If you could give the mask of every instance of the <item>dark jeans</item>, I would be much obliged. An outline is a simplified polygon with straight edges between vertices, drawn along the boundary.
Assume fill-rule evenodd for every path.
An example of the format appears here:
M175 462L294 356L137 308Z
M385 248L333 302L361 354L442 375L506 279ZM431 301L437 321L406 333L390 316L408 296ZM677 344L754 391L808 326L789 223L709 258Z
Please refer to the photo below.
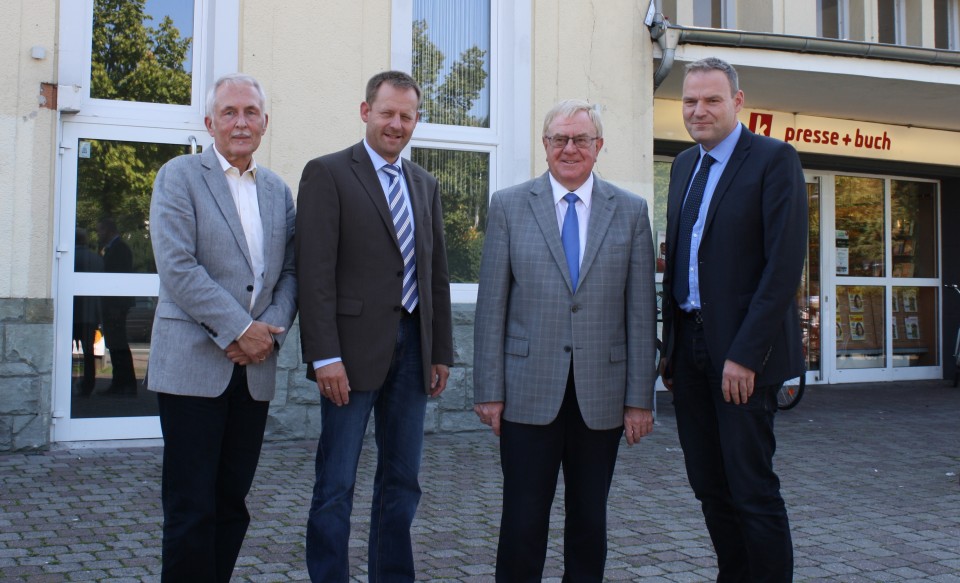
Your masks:
M606 529L607 501L623 429L592 430L586 426L578 407L571 366L563 403L556 419L548 425L541 426L503 421L501 425L500 451L504 478L502 515L496 567L496 581L503 583L540 583L545 562L551 508L555 494L559 469L563 468L565 493L564 556L564 582L603 582L607 546Z
M777 386L756 387L746 404L737 405L723 401L721 386L723 362L714 362L707 351L702 325L689 318L681 318L677 323L678 338L673 363L674 376L673 397L680 442L684 453L688 478L695 495L701 503L704 516L718 559L719 573L717 581L752 583L792 581L793 553L788 520L778 478L773 469L773 458L776 447L774 432Z
M216 398L186 396L158 393L159 413L164 441L162 491L164 517L162 555L162 582L228 582L251 518L244 502L253 480L260 454L269 402L253 400L249 393L245 368L237 365L226 391Z
M414 582L415 574L410 530L421 495L418 477L422 453L424 420L427 398L425 391L418 316L406 316L400 321L393 361L383 385L376 391L350 392L348 404L339 408L324 397L321 407L321 432L316 455L316 477L306 533L306 561L311 580L316 583L336 583L349 581L349 563L348 546L353 497L359 458L370 413L374 413L377 460L371 514L368 554L368 575L370 583Z

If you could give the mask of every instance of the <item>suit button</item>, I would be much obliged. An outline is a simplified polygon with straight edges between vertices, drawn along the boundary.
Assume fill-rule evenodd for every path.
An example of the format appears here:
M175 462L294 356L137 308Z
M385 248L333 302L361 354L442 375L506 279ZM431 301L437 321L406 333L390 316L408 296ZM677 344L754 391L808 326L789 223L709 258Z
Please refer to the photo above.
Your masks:
M574 304L572 307L572 311L573 313L577 313L579 311L580 307L578 304Z
M564 352L570 353L572 350L573 349L569 346L564 346Z
M246 289L247 289L248 292L252 292L254 290L254 286L252 285L248 285Z

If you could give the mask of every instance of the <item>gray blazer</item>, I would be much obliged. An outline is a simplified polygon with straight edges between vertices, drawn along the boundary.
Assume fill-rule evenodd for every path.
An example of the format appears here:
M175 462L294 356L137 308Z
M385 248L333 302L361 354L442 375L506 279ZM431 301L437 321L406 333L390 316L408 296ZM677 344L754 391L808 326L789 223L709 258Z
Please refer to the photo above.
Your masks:
M504 401L504 420L541 426L554 420L562 403L572 354L578 403L585 422L592 430L610 429L623 425L624 406L653 409L655 370L655 337L656 315L653 244L646 202L641 198L595 177L590 218L577 291L573 293L560 235L549 177L545 174L529 182L495 193L491 200L481 266L475 325L474 402Z
M289 330L296 312L296 286L293 242L296 213L290 189L279 176L259 166L256 175L258 201L263 225L265 271L263 289L250 310L254 279L251 260L235 202L212 146L199 155L180 156L163 165L155 179L150 215L151 236L160 282L159 300L155 316L147 380L150 390L181 395L216 397L226 390L234 365L223 352L254 319ZM274 396L277 355L275 350L265 362L246 366L250 394L257 400L270 400ZM287 333L276 336L277 347L282 343Z

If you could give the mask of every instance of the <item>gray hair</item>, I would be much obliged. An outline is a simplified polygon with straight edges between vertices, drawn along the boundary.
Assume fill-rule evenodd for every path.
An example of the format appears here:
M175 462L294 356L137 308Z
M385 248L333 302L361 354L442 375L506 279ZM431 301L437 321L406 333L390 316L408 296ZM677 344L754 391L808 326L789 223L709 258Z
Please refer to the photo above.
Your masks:
M568 99L559 102L550 109L545 116L543 127L543 137L547 136L549 128L553 121L559 118L563 119L572 117L576 115L580 112L586 112L595 127L598 139L603 137L603 130L601 118L599 111L596 106L591 104L584 100L576 99Z
M718 58L713 57L709 57L687 64L685 67L684 77L692 73L704 73L712 71L719 71L725 74L728 79L731 89L731 95L735 95L739 90L738 74L734 67L728 63Z
M260 110L265 113L266 95L260 83L253 77L249 75L240 73L232 73L224 75L217 79L213 85L209 90L206 97L205 110L206 117L213 118L215 113L216 101L216 94L220 87L226 85L247 85L253 87L258 95Z

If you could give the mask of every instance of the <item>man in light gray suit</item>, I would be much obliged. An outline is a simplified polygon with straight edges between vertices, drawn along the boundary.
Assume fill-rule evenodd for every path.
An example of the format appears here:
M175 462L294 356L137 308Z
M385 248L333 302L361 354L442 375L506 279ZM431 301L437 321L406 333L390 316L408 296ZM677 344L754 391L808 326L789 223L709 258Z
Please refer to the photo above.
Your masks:
M163 166L156 176L150 214L151 237L161 285L154 324L148 376L149 389L158 392L159 412L164 441L162 496L164 514L162 581L229 581L249 522L245 501L257 466L269 404L275 391L276 353L296 313L296 287L293 244L295 212L291 191L279 176L255 163L253 156L266 129L265 96L260 84L252 77L237 74L219 78L207 97L205 122L215 144L201 154L177 157Z
M606 554L606 503L622 434L632 446L651 431L655 373L655 313L653 240L645 200L595 176L592 170L603 143L600 113L585 101L569 100L557 104L545 117L543 137L549 172L531 181L493 194L481 264L475 328L474 395L476 414L500 436L501 463L504 477L503 508L496 572L497 582L540 582L546 553L550 513L559 471L563 467L565 488L564 581L602 581Z

